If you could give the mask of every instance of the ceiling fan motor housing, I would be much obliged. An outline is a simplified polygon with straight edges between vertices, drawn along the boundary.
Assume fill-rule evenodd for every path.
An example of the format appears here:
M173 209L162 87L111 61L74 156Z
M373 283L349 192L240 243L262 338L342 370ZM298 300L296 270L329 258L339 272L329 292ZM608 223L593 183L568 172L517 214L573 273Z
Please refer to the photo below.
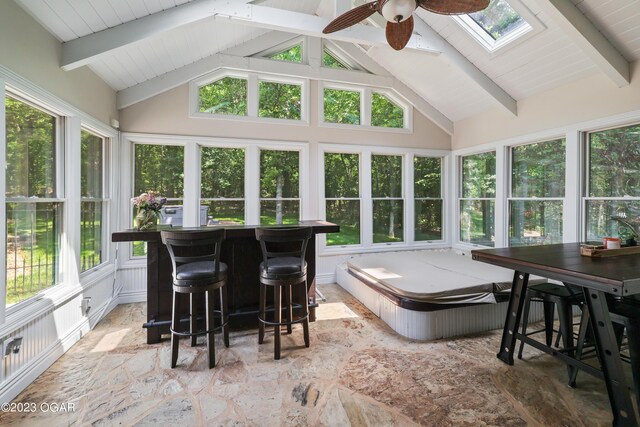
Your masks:
M406 20L411 17L418 5L416 0L379 0L379 7L378 9L383 17L389 22L398 23Z

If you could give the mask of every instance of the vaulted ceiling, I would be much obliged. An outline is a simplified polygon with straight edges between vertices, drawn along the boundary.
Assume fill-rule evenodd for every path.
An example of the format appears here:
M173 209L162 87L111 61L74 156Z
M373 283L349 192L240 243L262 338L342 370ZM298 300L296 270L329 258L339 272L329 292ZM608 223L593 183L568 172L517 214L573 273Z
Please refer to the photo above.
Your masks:
M496 107L511 115L517 115L517 101L594 73L603 73L609 77L613 88L626 85L630 80L629 63L640 59L640 1L624 0L508 0L511 5L535 28L528 35L493 53L486 50L452 17L434 14L421 9L416 12L414 34L407 48L396 52L386 44L380 21L374 17L367 22L328 36L321 33L322 28L338 13L364 2L360 0L90 0L14 0L63 43L62 67L67 70L87 65L118 92L118 105L122 107L169 89L207 72L212 67L228 64L235 57L249 56L299 35L331 39L346 53L373 73L393 79L392 85L421 111L446 130L452 132L452 123Z

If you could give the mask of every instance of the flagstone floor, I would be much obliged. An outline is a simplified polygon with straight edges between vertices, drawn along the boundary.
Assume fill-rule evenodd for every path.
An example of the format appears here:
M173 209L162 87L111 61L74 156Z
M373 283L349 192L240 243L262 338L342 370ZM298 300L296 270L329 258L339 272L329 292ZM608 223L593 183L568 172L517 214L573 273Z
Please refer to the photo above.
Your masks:
M397 335L337 284L321 287L327 301L318 308L318 321L311 323L311 348L304 348L301 328L295 328L292 335L283 335L282 360L273 361L273 338L268 333L264 345L257 344L257 330L231 332L231 348L225 348L216 336L217 367L207 370L205 345L190 347L182 340L178 367L169 369L170 350L168 341L153 345L145 345L144 304L120 305L21 394L14 401L66 405L67 412L0 413L0 426L48 426L86 425L195 426L412 426L611 426L611 414L604 384L582 373L577 389L565 386L566 368L556 360L529 347L525 349L525 357L509 367L495 358L501 331L433 342L416 342Z

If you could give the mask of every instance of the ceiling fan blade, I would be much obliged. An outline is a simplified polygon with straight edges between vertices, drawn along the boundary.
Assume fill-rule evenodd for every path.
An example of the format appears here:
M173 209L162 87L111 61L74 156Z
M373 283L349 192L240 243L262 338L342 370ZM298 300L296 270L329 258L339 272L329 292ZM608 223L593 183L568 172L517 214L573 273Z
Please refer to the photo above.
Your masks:
M489 4L489 0L419 0L419 6L431 12L447 15L462 14L467 14L476 12L485 9Z
M386 39L391 47L396 50L402 50L407 44L412 35L414 26L414 20L412 15L407 19L399 23L387 22L386 29Z
M376 0L350 10L339 16L332 21L323 29L323 33L326 34L332 33L347 28L367 18L378 11L378 1Z

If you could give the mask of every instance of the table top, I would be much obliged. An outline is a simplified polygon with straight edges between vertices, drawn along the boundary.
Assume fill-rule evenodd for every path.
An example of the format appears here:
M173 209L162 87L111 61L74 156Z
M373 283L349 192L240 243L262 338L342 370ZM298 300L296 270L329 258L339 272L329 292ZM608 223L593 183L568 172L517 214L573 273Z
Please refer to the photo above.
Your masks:
M618 295L625 296L640 293L640 254L634 254L611 257L589 257L580 255L580 243L567 243L551 245L516 247L493 249L475 250L471 251L472 259L511 269L585 287L591 288Z
M112 242L142 241L161 241L160 231L165 230L177 231L184 230L202 230L218 228L224 228L226 231L226 239L243 238L255 238L255 229L262 225L218 225L195 227L173 227L162 225L150 230L143 230L129 229L112 233ZM283 227L308 226L312 227L312 234L340 232L340 226L329 222L317 220L308 220L306 221L299 221L298 224L270 225L263 227Z

